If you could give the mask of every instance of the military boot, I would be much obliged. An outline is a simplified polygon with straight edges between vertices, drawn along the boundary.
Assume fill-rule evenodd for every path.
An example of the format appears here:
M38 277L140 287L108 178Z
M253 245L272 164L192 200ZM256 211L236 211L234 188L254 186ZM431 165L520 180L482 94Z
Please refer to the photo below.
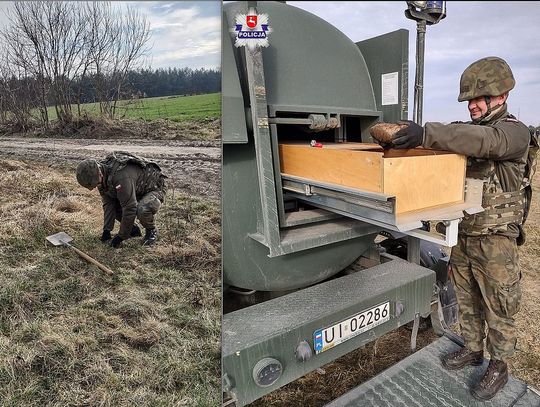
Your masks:
M146 232L142 242L142 245L146 245L147 246L151 245L155 243L158 237L158 232L157 228L152 228L154 229L146 229Z
M463 347L457 351L446 355L442 357L442 364L446 369L451 370L457 370L469 365L476 366L482 365L483 361L483 351L474 352L467 348L468 347Z
M486 372L480 381L472 388L471 393L476 399L483 400L488 400L494 397L499 390L508 382L508 375L507 364L503 361L492 359L490 361Z
M137 237L142 236L142 234L140 228L139 229L138 225L134 224L130 233L130 237Z

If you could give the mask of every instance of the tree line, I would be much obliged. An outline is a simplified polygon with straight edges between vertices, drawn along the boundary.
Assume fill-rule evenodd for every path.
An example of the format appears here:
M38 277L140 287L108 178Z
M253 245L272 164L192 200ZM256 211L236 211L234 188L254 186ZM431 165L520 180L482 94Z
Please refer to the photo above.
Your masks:
M81 104L89 102L98 102L100 114L111 118L115 117L118 101L124 98L178 94L202 93L219 90L219 73L212 70L168 69L142 69L143 59L149 52L150 24L145 16L129 6L123 7L113 2L38 1L15 1L6 12L9 23L0 32L0 121L19 131L24 131L35 125L49 127L51 121L47 108L53 106L59 124L69 124L82 115Z
M216 69L167 68L160 68L156 69L146 68L129 71L126 76L126 82L122 92L118 97L121 99L136 99L150 97L177 95L190 95L220 92L221 88L221 72ZM97 102L99 97L93 86L94 80L91 76L74 84L74 89L83 88L81 103Z

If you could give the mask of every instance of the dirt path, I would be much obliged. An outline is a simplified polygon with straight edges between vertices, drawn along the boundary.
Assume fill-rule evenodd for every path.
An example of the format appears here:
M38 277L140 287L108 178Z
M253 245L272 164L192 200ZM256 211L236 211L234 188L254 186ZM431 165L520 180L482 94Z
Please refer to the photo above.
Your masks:
M94 139L69 139L0 137L0 158L23 159L45 162L53 166L74 166L81 160L88 158L100 159L110 152L117 150L125 150L142 156L158 163L169 177L170 186L176 189L180 189L196 195L218 200L220 196L220 182L215 182L221 178L221 150L219 142L209 141L203 141L147 140L139 139L105 141Z

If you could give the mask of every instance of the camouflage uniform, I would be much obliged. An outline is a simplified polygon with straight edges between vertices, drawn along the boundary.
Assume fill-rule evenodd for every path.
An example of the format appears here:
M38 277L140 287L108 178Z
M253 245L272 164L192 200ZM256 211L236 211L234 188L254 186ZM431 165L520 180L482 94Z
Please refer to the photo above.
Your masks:
M109 155L99 163L103 173L103 181L98 187L102 200L104 212L104 230L113 231L115 220L120 221L120 229L117 235L123 239L129 239L136 217L146 230L155 228L154 217L163 202L166 193L165 176L158 165L126 152L117 151Z
M520 281L521 273L519 269L516 239L519 235L524 205L523 181L530 137L528 128L507 112L506 103L492 112L479 123L458 123L447 125L439 123L425 123L424 147L451 151L468 156L466 176L484 180L483 205L485 211L475 215L466 215L460 224L458 244L453 248L451 256L452 276L460 310L460 325L466 347L475 352L483 350L483 340L485 336L485 321L489 328L487 347L493 359L505 361L515 351L516 339L514 316L519 310L521 295Z

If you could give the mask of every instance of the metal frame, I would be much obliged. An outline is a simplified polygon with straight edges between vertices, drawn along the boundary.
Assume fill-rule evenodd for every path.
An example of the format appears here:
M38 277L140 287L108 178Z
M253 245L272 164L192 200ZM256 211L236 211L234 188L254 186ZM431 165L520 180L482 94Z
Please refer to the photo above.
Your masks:
M463 211L472 214L484 211L481 205L483 181L470 178L466 179L464 203L397 216L395 208L396 203L394 196L370 192L306 179L282 173L283 188L298 199L309 203L315 206L381 227L385 229L450 247L457 244L458 223L463 216ZM446 226L446 232L444 236L440 234L423 230L423 221L443 221Z
M268 115L269 109L275 116L275 112L267 103L263 60L261 47L254 50L247 50L243 52L245 64L254 140L261 201L261 210L256 232L249 236L269 248L269 257L274 257L354 238L376 233L373 227L349 220L336 220L333 225L315 224L306 226L304 233L294 233L280 230L280 224L285 224L287 220L283 207L283 195L279 170L279 161L274 163L274 158L279 156L277 149L277 128L275 123L271 124ZM351 112L378 117L381 113L351 108ZM312 109L308 107L305 112L314 113L322 113L319 107ZM321 231L326 232L324 238L316 237L321 235Z
M278 112L289 112L300 113L317 114L344 115L367 116L377 118L381 116L382 112L377 110L362 109L354 108L345 108L333 106L300 105L268 105L268 112L271 117L276 117Z
M253 126L253 135L255 143L256 157L262 209L262 224L258 224L258 233L264 238L264 244L274 247L279 244L279 225L277 210L275 206L277 201L274 177L274 169L271 155L272 148L269 129L265 83L262 53L262 49L259 47L252 51L246 49L244 53L249 95L251 106L251 115Z

